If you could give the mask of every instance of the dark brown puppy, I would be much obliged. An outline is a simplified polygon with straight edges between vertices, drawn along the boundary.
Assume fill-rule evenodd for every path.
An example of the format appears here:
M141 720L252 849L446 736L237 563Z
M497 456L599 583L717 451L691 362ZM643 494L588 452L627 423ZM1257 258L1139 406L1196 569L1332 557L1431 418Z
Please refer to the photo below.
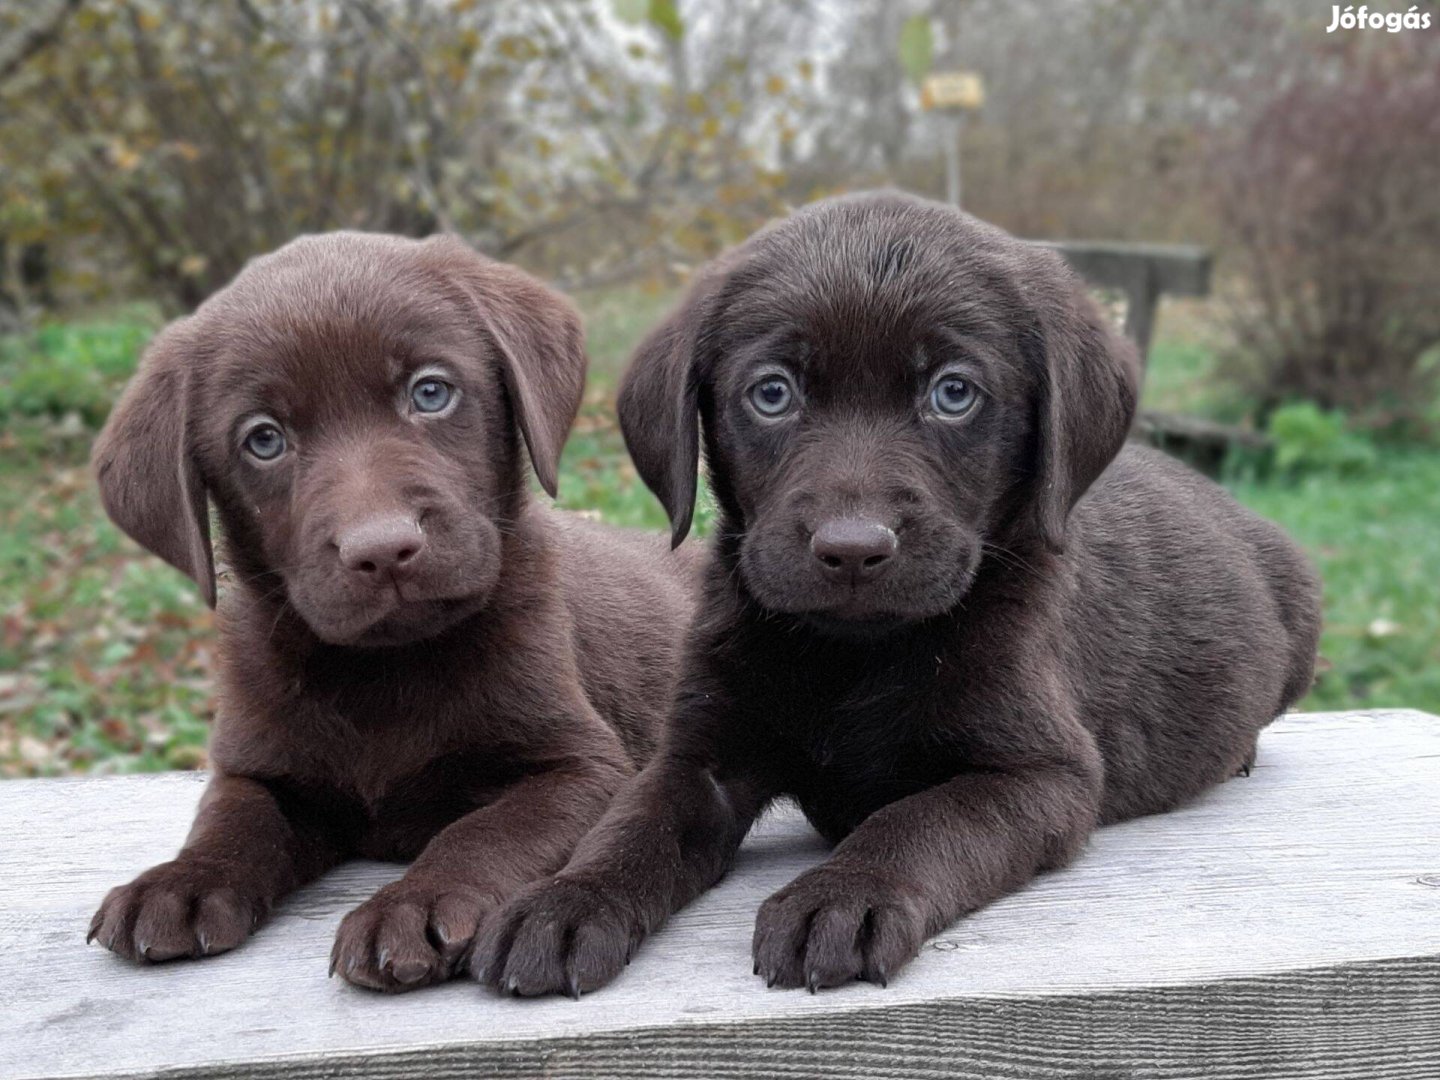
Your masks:
M1140 378L1134 350L1107 329L1080 283L1054 255L951 209L890 193L823 201L760 233L705 272L681 307L640 348L620 398L621 421L635 462L683 537L692 511L700 420L720 519L714 558L661 749L556 876L526 889L481 931L471 968L487 983L522 994L590 990L613 979L642 938L722 875L756 814L777 795L793 796L836 851L762 905L754 937L755 971L773 985L823 987L858 978L883 983L949 922L1075 857L1096 825L1171 808L1248 765L1260 729L1308 688L1320 619L1317 580L1293 544L1214 485L1160 454L1125 444Z
M648 755L671 696L694 574L666 551L663 538L621 533L537 506L529 499L521 437L543 485L554 493L558 457L581 398L586 365L579 319L567 302L517 270L480 257L456 240L337 234L299 240L247 267L229 287L159 335L98 441L93 457L107 511L128 534L196 579L211 604L216 598L206 498L218 509L233 578L219 606L220 701L211 750L215 774L181 854L108 894L89 933L118 954L145 961L208 955L238 946L281 896L348 856L415 861L407 873L343 920L332 967L357 985L397 991L445 978L486 912L527 881L558 869L625 779Z

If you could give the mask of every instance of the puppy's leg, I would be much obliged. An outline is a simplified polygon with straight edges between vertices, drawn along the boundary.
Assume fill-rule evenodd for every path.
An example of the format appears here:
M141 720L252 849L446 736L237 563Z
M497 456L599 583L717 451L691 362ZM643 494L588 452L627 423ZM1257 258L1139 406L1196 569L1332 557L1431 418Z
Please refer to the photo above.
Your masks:
M896 970L915 956L924 940L961 916L1021 886L1039 871L1062 865L1076 855L1098 819L1100 791L1098 766L970 773L877 810L837 847L831 858L770 897L758 913L753 945L755 969L771 986L820 988L859 978L884 985Z
M714 768L663 751L617 798L598 826L587 835L562 872L525 889L487 923L476 943L470 969L477 979L501 990L526 996L557 992L576 997L613 980L641 942L669 916L722 877L750 826L769 797L749 778L718 779Z
M331 969L353 984L389 992L413 989L448 978L469 947L480 924L491 911L522 886L563 866L578 840L597 821L630 772L617 743L612 758L571 759L514 783L497 799L454 822L435 835L405 875L346 916L339 929L332 952Z
M92 920L86 941L96 940L112 951L135 961L160 961L183 957L200 957L224 952L242 943L281 897L335 864L342 855L338 841L316 822L289 816L268 787L252 779L218 774L209 784L186 843L176 859L151 868L129 884L110 890Z

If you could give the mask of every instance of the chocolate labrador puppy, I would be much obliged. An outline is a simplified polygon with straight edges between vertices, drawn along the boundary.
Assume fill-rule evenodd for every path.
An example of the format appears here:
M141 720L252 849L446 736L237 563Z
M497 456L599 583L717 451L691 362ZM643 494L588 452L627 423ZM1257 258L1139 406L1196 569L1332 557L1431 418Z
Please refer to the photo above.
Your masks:
M215 954L238 946L282 896L348 856L414 861L407 873L349 915L339 927L331 968L362 987L399 991L446 978L486 913L524 883L555 870L646 756L672 696L693 574L658 537L623 533L539 506L530 499L521 441L542 484L553 495L560 451L581 399L586 363L579 319L567 302L516 269L484 259L451 237L423 241L344 233L301 239L249 265L231 285L157 337L98 441L93 455L106 511L127 534L195 579L211 605L217 600L207 501L217 508L232 577L218 608L221 686L211 754L215 772L183 851L105 897L89 935L126 958L155 961Z
M635 463L683 538L692 512L701 431L719 515L713 559L660 750L556 875L526 888L481 930L471 968L486 983L518 994L589 991L612 980L643 938L724 873L749 826L772 798L791 795L836 850L761 906L753 940L755 971L772 986L822 988L859 978L882 984L946 924L1074 858L1097 826L1172 808L1251 763L1258 731L1310 686L1319 624L1318 581L1293 543L1200 476L1160 454L1125 442L1136 406L1139 368L1135 351L1107 328L1080 282L1053 252L1017 240L954 209L891 193L823 201L758 234L703 273L680 308L641 345L621 392L620 416Z

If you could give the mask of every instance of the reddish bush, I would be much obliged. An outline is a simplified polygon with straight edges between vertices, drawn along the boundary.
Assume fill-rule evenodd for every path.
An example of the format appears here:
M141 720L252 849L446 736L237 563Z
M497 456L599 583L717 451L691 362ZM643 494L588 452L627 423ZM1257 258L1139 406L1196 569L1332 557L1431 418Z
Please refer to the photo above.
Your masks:
M1364 426L1395 429L1423 423L1432 405L1439 365L1426 353L1440 346L1440 73L1432 68L1422 75L1378 69L1360 77L1300 83L1273 98L1218 159L1217 186L1230 255L1246 280L1246 293L1233 312L1235 348L1227 366L1267 412L1282 401L1301 399L1344 410Z

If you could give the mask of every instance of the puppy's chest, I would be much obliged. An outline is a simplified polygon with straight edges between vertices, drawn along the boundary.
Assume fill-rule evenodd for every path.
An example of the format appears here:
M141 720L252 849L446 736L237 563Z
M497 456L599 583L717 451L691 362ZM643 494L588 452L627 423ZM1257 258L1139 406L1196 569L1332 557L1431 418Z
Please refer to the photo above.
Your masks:
M229 771L264 778L319 809L336 825L354 850L379 858L410 858L437 829L494 799L525 770L524 754L506 732L513 722L478 679L429 680L423 671L406 678L378 669L337 680L312 672L299 693L251 703L247 722L232 722L227 713L244 715L244 702L227 702L212 745L217 764Z
M897 671L892 678L868 678L841 692L814 692L806 702L793 700L778 733L787 751L784 783L818 830L830 840L839 840L876 809L952 777L964 763L952 725L955 719L936 703L928 687Z
M411 802L434 790L474 790L477 794L489 789L492 775L513 772L509 763L514 754L505 712L483 688L467 681L421 694L402 688L392 694L360 686L332 700L334 722L331 730L336 744L320 753L336 784L351 788L357 796L378 807L399 801Z
M294 773L265 779L288 813L296 818L323 821L327 830L349 854L384 860L409 860L415 858L439 830L499 796L523 772L514 761L508 763L484 752L458 751L431 759L413 773L388 776L382 790L367 794L352 784Z
M530 771L530 763L512 747L482 736L484 718L474 717L476 729L470 732L446 730L440 732L353 729L308 769L336 806L343 808L344 831L348 834L348 846L359 855L381 859L413 859L440 829L496 799Z

